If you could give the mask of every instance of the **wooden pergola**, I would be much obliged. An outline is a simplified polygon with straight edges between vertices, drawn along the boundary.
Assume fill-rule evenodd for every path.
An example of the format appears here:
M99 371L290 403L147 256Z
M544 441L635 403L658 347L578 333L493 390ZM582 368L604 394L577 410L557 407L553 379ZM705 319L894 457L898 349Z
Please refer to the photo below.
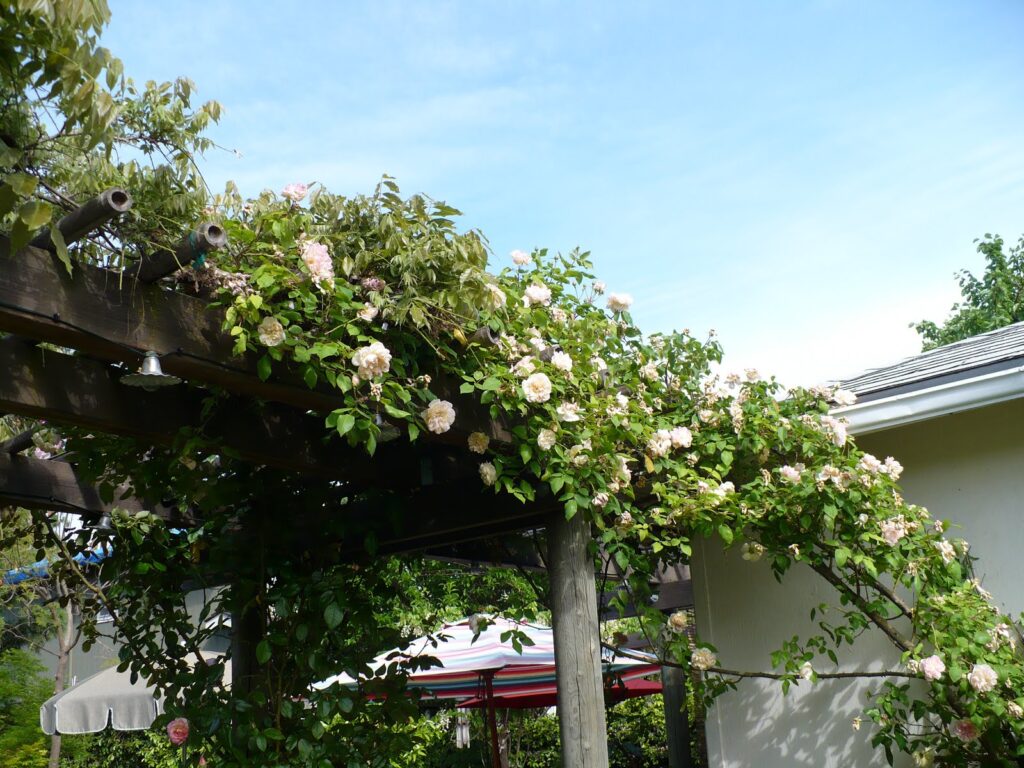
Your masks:
M380 445L376 457L327 437L322 416L342 404L337 393L279 374L261 381L254 356L233 356L233 340L223 330L223 314L199 298L165 288L159 281L190 262L198 241L203 251L223 246L223 233L216 225L203 224L174 251L153 254L124 273L76 262L71 276L42 237L13 254L8 240L0 237L0 334L0 411L132 438L151 445L168 445L181 427L201 424L203 387L217 387L230 394L205 427L241 460L303 475L311 482L344 482L354 487L385 487L398 499L398 515L364 515L381 554L427 551L450 559L494 560L465 544L525 530L546 528L564 761L566 768L602 768L607 762L598 614L589 524L581 514L566 522L561 504L540 487L532 504L484 489L477 476L477 462L465 447L468 434L480 430L499 443L509 437L476 401L436 381L433 390L455 404L457 416L451 431L442 436L425 434L417 443L395 440ZM97 489L79 480L71 463L20 455L32 442L18 436L0 447L0 504L102 516L115 507L151 510L173 519L175 511L128 497L105 502ZM112 189L66 217L58 225L69 244L131 205L126 193ZM118 379L137 366L146 351L158 352L163 369L191 385L149 392L125 386ZM241 617L234 624L235 681L253 681L254 623ZM354 543L338 557L366 556ZM69 355L39 346L40 341L76 352Z

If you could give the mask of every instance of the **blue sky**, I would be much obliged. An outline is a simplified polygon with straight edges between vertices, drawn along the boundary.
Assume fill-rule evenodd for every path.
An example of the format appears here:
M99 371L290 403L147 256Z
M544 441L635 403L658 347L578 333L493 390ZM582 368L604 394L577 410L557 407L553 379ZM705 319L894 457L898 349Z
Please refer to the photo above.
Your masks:
M729 367L755 366L790 383L813 383L891 361L920 349L908 322L943 316L956 297L955 270L981 267L972 240L990 231L1014 241L1024 232L1024 5L1016 0L939 1L791 0L784 2L303 2L153 2L110 0L114 20L104 40L138 81L187 75L197 83L200 97L218 99L226 111L212 138L242 154L212 153L203 165L214 188L234 178L246 193L314 179L341 193L368 192L383 172L396 176L405 193L424 192L464 210L465 224L485 231L500 265L513 248L590 249L608 287L635 295L634 316L647 331L715 328L725 345Z

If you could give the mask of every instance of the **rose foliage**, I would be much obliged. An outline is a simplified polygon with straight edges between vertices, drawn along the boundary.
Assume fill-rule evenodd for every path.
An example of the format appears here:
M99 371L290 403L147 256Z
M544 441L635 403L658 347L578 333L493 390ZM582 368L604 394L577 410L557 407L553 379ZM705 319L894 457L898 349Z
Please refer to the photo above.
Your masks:
M398 660L358 692L312 684L342 670L358 676L375 653L408 637L393 623L393 608L422 594L410 560L378 557L370 520L412 513L399 486L402 452L456 439L476 485L529 503L554 501L566 516L586 515L602 548L629 574L634 604L649 605L650 579L659 563L688 562L694 540L714 538L768 564L780 579L799 562L836 589L835 606L815 613L819 633L787 642L769 661L783 685L813 684L836 667L837 652L868 630L885 634L903 661L877 688L868 711L877 746L913 753L919 763L1011 765L1024 753L1024 671L1019 630L973 579L967 544L947 539L941 522L899 496L900 463L860 452L830 409L850 396L825 388L789 391L753 372L723 379L711 373L722 356L718 341L684 332L645 336L631 319L632 296L611 292L595 279L588 253L515 252L509 265L490 273L484 236L456 227L456 209L422 196L403 197L389 177L368 197L343 197L300 182L246 201L231 186L222 196L206 196L190 162L172 162L153 172L110 152L121 141L143 149L168 141L186 155L205 146L178 93L152 83L141 97L127 89L100 99L104 66L111 89L122 82L105 55L68 75L73 95L56 96L80 130L51 142L29 105L22 110L2 169L9 188L4 231L23 241L42 218L25 207L76 185L76 195L136 175L144 192L178 180L187 212L216 216L230 233L230 246L166 287L203 293L223 315L237 354L255 355L261 378L291 377L334 394L339 405L324 415L324 436L374 458L368 475L326 482L240 461L213 427L183 429L172 447L155 448L124 438L70 431L68 447L81 471L110 492L116 485L189 515L193 522L175 528L150 513L116 514L112 531L58 538L43 514L32 517L37 543L73 551L109 541L114 551L85 609L108 608L116 615L123 667L150 678L169 699L166 720L188 718L187 755L227 765L382 765L408 747L394 727L414 712ZM680 619L650 611L641 617L648 634L664 640L671 661L698 670L708 699L736 686L742 676L705 641L693 648ZM195 666L189 663L222 612L258 626L253 669L236 668L233 688L223 684L223 659ZM66 3L16 3L24 60L45 60L39 38L61 34L60 45L89 47L93 27L53 25ZM110 259L96 258L96 241L68 256L117 263L155 239L178 237L192 221L135 218L110 234ZM206 390L207 425L261 418L263 404L240 410L217 391ZM185 610L182 585L212 581L222 584L196 623ZM141 209L156 217L159 195ZM467 418L482 409L491 426ZM74 562L54 566L72 579Z

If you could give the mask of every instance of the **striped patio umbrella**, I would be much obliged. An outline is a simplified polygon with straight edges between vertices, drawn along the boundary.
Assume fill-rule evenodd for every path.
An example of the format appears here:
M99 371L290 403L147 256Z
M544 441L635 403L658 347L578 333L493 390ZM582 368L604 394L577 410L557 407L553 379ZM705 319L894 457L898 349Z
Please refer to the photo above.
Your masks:
M490 618L488 626L476 635L469 619L446 625L434 635L417 638L404 648L392 650L377 656L371 666L377 674L382 674L388 666L397 663L411 668L407 687L420 691L424 700L453 700L487 707L491 735L493 756L497 760L497 735L493 710L497 702L524 696L550 696L556 688L556 669L552 628L499 618ZM603 659L606 686L611 687L618 681L636 680L660 671L655 656L646 661L612 655L609 651ZM358 680L342 673L314 685L319 690L337 684L352 688L358 687ZM512 632L523 633L533 644L523 644L520 652L513 647Z

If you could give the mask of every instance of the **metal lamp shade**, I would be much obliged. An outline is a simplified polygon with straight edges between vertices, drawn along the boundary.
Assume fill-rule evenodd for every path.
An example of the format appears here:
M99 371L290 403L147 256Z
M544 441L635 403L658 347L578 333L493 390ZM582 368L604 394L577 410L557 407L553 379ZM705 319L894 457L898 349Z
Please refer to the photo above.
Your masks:
M138 372L121 377L121 383L131 386L136 386L151 391L161 387L181 384L181 379L175 376L166 374L162 371L158 355L153 351L147 351L142 364Z

